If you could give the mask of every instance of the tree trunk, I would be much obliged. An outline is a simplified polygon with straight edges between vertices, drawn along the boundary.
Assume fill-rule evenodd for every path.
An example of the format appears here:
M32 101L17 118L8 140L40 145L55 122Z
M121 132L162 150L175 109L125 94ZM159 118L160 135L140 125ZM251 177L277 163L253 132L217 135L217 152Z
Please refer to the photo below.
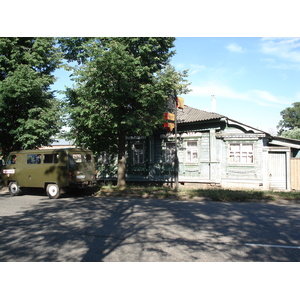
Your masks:
M124 187L126 184L125 178L126 162L125 151L126 141L125 137L126 138L125 132L124 132L121 130L120 129L118 136L118 170L117 187Z

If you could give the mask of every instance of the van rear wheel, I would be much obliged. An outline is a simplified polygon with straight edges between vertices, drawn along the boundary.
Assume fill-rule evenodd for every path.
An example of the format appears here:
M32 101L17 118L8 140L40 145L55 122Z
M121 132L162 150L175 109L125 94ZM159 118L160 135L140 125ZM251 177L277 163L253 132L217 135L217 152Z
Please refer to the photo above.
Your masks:
M59 198L60 194L60 189L57 184L51 183L52 184L48 184L46 190L47 194L50 199L55 199Z
M8 187L9 193L13 196L17 196L21 194L21 190L18 184L16 183L18 182L10 182Z

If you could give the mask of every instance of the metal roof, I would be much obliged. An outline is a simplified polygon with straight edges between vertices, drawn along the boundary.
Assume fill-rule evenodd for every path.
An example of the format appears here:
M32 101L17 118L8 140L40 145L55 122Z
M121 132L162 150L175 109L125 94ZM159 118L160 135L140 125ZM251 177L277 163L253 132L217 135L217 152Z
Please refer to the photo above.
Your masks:
M183 110L179 109L177 115L178 124L179 123L190 123L202 121L218 119L222 118L225 116L216 113L210 112L205 111L190 107L185 105Z
M280 137L274 136L270 142L268 143L271 145L281 146L294 148L296 149L300 149L300 140L293 139L282 137Z

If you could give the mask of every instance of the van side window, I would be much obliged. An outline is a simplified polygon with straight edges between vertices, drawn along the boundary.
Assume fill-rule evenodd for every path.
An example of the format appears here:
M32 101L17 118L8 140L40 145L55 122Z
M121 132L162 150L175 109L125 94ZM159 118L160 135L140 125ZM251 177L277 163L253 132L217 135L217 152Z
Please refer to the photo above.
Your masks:
M92 158L90 154L86 154L86 157L85 155L86 162L91 162L92 160Z
M58 158L59 154L44 154L44 162L45 164L50 163L58 163Z
M40 164L41 162L41 155L39 154L30 154L28 155L27 156L27 164Z
M9 157L7 161L7 164L15 164L17 159L17 156L16 155L13 155L9 156Z

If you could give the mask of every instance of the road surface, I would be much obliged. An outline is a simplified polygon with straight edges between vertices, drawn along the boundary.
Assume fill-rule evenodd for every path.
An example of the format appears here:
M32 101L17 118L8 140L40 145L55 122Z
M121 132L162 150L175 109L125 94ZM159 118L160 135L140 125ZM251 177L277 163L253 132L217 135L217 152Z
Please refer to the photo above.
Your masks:
M293 262L300 261L300 204L252 203L171 200L161 199L135 199L111 197L77 196L66 195L56 200L49 199L43 192L15 197L10 196L6 191L0 193L0 261L5 262L81 262L171 262L247 262L251 261L264 262Z

